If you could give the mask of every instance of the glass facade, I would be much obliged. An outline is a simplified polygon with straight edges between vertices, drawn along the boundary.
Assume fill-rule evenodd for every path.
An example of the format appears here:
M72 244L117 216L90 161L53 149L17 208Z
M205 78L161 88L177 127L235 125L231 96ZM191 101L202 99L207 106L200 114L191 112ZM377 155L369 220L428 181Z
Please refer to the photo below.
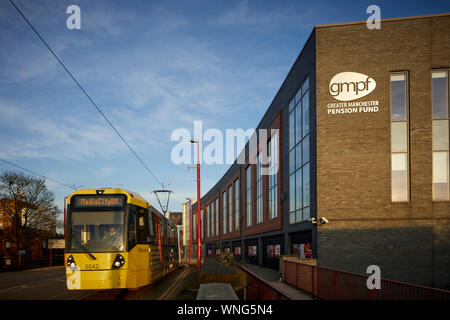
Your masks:
M246 220L246 226L251 228L252 224L252 167L250 164L246 169Z
M215 230L215 235L218 236L219 234L219 197L217 197L215 203L215 223L216 225Z
M263 181L261 173L262 171L262 155L258 153L257 160L256 181L257 192L256 195L256 223L258 224L263 222Z
M309 102L309 78L307 78L289 105L289 201L289 222L292 224L310 219L310 159L309 153L310 147Z
M223 230L223 234L226 234L227 232L227 226L226 219L228 214L226 208L227 210L227 199L226 195L227 193L225 190L223 193L222 200L222 204L223 206L222 211L223 225L222 223Z
M228 212L229 232L232 232L233 230L233 226L232 221L233 223L232 215L233 211L232 200L233 196L232 198L233 193L232 190L233 185L230 185L228 189Z
M273 157L272 161L276 160L276 167L272 167L269 173L268 178L268 192L269 198L268 202L269 214L269 219L273 219L278 217L278 194L277 190L278 184L278 150L279 152L278 145L278 133L275 133L271 138L268 144L268 155L271 159ZM276 170L276 173L273 171Z
M432 103L433 107L432 128L433 172L432 182L433 184L433 200L438 201L446 201L450 200L449 173L449 91L448 70L436 70L432 72Z
M391 200L395 202L409 201L409 177L408 154L408 136L409 130L408 115L407 78L407 72L400 73L392 73L390 77L391 89Z
M235 196L235 231L239 230L240 221L240 190L239 179L237 179L234 184Z

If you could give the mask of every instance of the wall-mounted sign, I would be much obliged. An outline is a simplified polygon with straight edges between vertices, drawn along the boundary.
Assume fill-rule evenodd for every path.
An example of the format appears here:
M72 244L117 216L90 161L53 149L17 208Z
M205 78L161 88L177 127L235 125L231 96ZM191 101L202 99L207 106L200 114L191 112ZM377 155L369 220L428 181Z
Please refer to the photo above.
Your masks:
M51 249L64 249L65 247L65 240L63 239L49 239L48 242L48 248Z
M378 112L379 108L379 100L361 101L353 101L361 98L371 93L376 87L376 81L371 77L367 75L355 72L342 72L333 76L329 83L329 93L334 99L342 102L331 102L327 104L327 114L342 114L369 113Z
M248 246L248 256L257 256L257 246Z
M279 258L280 254L280 245L267 245L267 257L272 258Z
M302 259L312 258L312 243L306 243L302 244L293 244L292 246L294 256L295 255Z
M376 83L374 79L369 76L360 73L352 72L342 72L335 75L331 80L329 84L329 91L332 96L337 100L342 101L350 101L362 98L372 92L376 88Z

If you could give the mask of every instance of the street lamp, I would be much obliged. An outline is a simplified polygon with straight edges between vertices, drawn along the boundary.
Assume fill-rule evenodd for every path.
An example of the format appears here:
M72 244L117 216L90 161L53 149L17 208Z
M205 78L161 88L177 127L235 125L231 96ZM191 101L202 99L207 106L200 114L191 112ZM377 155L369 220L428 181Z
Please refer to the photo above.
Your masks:
M189 207L189 230L190 228L189 232L190 236L189 237L189 265L191 264L191 260L192 242L192 222L191 209L191 205L192 199L190 198L186 198L187 201L188 199Z
M191 143L196 143L197 145L197 228L197 266L199 270L201 267L201 236L200 205L201 207L200 200L200 165L199 158L200 154L199 149L199 140L193 139L190 140Z

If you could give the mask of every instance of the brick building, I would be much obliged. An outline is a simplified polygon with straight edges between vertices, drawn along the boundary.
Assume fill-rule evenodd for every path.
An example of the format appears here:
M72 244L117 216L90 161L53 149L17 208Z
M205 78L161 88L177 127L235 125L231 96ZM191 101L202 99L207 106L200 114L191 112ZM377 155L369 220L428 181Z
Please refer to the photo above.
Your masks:
M50 252L47 245L49 238L54 238L58 237L56 233L56 222L50 226L50 230L38 230L34 228L20 228L18 232L14 227L13 222L8 214L2 211L0 206L0 271L10 271L22 268L31 268L31 267L47 265L49 261L49 256ZM14 207L17 205L11 200L3 200L3 205ZM16 206L21 210L26 207L30 208L30 206L21 202ZM19 233L20 241L20 248L17 247L17 232ZM61 255L62 251L60 249L57 254ZM55 257L55 251L51 254Z
M320 266L364 274L369 265L379 265L384 278L450 289L450 258L449 115L450 21L450 14L435 15L382 20L380 29L368 29L365 22L357 22L315 26L298 57L256 129L279 129L278 133L270 131L265 140L259 139L259 146L266 144L269 154L279 156L279 171L273 175L261 175L262 153L245 147L246 164L234 163L218 182L201 198L203 254L213 254L219 249L232 252L248 262L278 269L280 255L291 254L316 258Z

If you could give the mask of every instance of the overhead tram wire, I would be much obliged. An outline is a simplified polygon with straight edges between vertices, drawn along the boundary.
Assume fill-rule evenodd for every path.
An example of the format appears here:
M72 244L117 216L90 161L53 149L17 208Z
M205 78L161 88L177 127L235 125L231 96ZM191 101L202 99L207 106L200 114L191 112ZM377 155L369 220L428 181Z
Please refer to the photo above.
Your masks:
M76 190L78 189L74 186L68 185L64 183L58 181L54 179L50 178L46 176L33 171L22 167L15 164L11 162L0 158L0 162L1 161L15 167L20 169L42 177L47 180L49 180L66 187L70 188L74 190Z
M126 145L138 160L144 167L161 186L162 184L148 167L132 148L126 141L110 121L97 105L80 84L51 48L21 11L12 0L9 0L10 2L15 8L23 18L38 37L44 44L51 53L69 75L72 79L85 95L91 103L100 114Z

